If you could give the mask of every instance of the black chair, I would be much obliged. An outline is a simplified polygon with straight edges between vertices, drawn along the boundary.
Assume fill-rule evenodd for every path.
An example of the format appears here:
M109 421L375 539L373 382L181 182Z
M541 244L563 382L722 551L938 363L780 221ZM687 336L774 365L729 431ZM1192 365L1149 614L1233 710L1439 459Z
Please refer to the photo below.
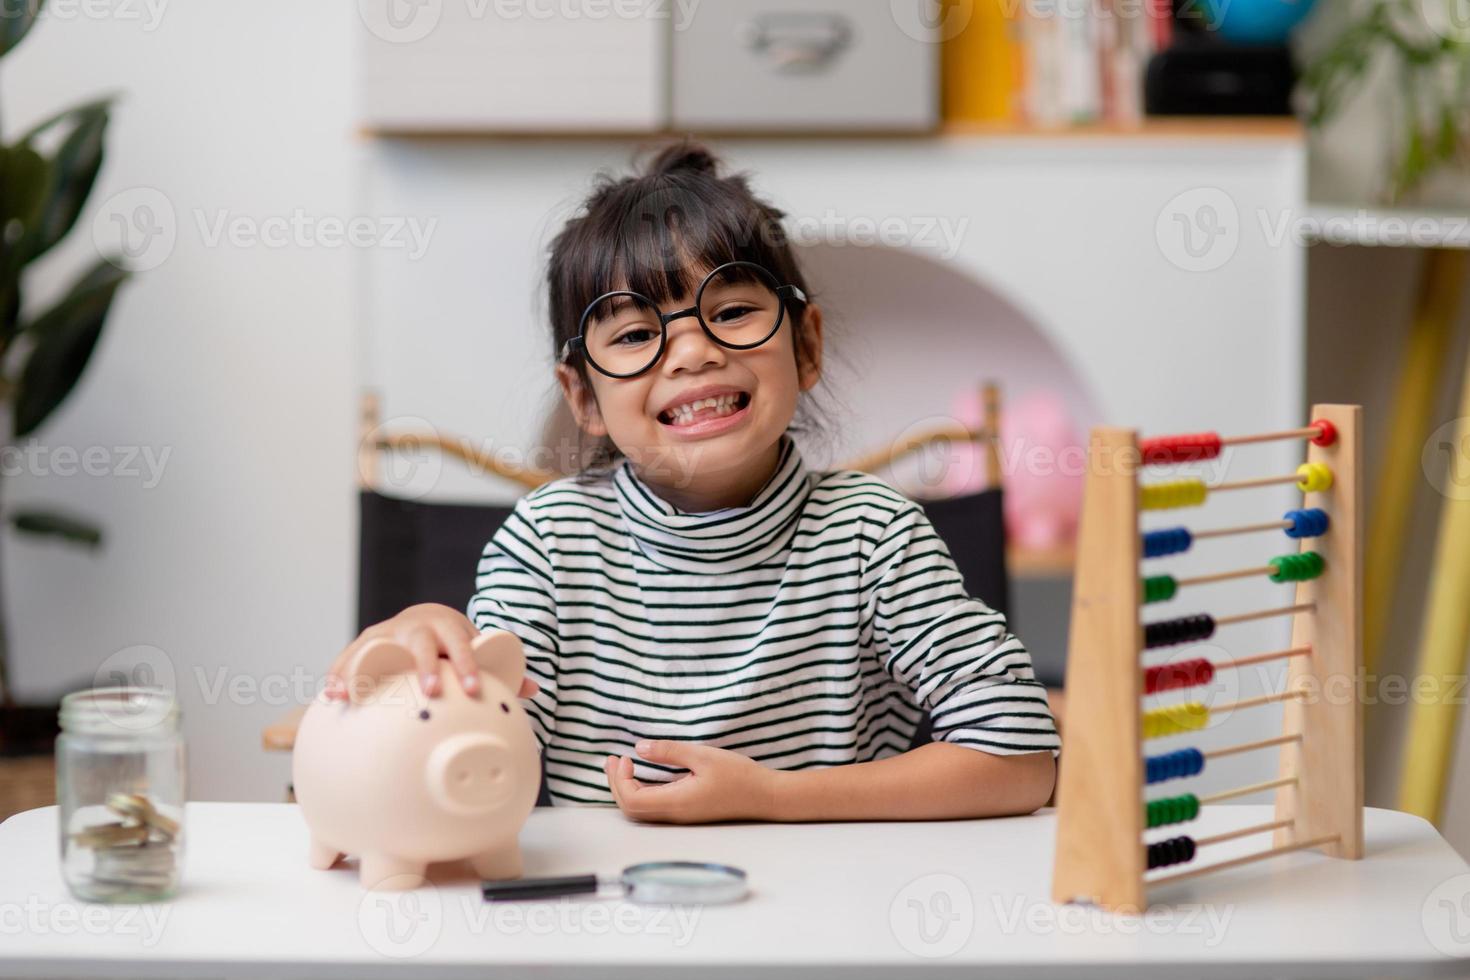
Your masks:
M510 506L429 502L400 499L364 489L359 498L361 520L358 595L359 630L390 617L407 606L423 602L438 602L460 610L467 606L481 550L511 512ZM998 611L1009 614L1010 594L1002 513L1002 492L999 488L921 503L926 513L949 548L970 594L979 596ZM910 747L932 741L932 726L926 716ZM551 805L545 781L544 762L540 805Z

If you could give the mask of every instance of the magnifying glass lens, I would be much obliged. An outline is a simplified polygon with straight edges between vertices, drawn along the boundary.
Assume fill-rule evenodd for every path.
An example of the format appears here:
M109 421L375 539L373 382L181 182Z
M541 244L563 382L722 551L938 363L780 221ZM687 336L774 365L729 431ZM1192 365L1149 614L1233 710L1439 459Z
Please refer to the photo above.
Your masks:
M730 866L708 863L671 861L640 864L625 869L622 876L627 898L636 902L659 904L716 904L736 901L748 894L745 871Z

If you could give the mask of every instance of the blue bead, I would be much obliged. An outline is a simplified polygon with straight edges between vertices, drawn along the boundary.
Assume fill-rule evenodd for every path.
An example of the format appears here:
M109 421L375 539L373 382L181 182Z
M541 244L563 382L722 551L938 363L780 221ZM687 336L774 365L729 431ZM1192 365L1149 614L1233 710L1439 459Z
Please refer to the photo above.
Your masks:
M1287 531L1288 536L1295 539L1319 537L1326 533L1330 522L1327 513L1318 507L1304 510L1290 510L1283 518L1293 523Z
M1179 527L1148 532L1143 535L1143 550L1145 558L1161 557L1186 551L1192 546L1192 536L1187 528Z
M1197 775L1203 770L1205 760L1202 751L1192 748L1188 748L1146 758L1146 780L1148 784Z

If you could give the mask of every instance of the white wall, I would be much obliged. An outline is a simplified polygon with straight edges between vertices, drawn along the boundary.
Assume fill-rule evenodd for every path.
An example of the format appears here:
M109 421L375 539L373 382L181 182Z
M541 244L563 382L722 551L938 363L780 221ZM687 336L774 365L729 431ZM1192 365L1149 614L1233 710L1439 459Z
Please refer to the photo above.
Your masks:
M351 257L344 247L208 244L195 215L212 222L220 209L253 222L294 212L343 218L353 214L351 74L352 4L264 0L252 3L168 3L155 24L142 4L112 5L115 15L89 19L76 4L55 3L27 40L0 65L5 131L9 135L65 105L111 90L121 94L92 206L70 241L33 280L36 300L95 255L90 222L111 195L146 186L160 192L175 212L176 244L166 260L125 287L83 385L36 438L49 472L4 479L7 505L48 502L94 517L106 528L106 544L97 554L5 537L4 590L19 694L39 698L86 684L113 653L141 644L157 649L148 660L175 669L182 697L195 798L280 799L285 771L259 752L259 728L283 709L247 693L207 697L222 671L253 686L270 677L287 678L295 664L323 665L350 629L354 535L352 468L354 357ZM110 476L66 475L65 446L80 451L108 446ZM168 454L157 486L125 475L127 455L115 446Z

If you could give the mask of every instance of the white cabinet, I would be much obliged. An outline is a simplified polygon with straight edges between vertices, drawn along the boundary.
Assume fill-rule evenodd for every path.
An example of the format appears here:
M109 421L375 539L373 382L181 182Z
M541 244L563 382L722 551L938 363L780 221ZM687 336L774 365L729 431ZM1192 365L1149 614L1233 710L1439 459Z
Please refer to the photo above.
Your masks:
M650 131L666 125L667 39L675 6L668 0L585 0L579 4L546 0L359 0L360 120L366 128L393 131Z

